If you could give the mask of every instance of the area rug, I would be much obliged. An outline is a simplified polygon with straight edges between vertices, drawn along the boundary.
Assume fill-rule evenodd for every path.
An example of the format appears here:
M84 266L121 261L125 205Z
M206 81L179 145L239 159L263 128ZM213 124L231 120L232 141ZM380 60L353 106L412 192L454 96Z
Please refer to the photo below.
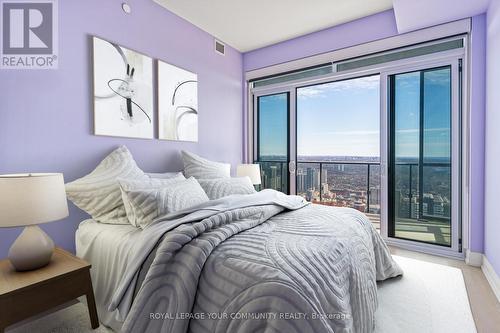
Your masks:
M376 313L376 333L420 333L425 332L434 333L474 333L476 330L469 303L464 280L461 269L398 256L393 256L404 271L405 276L382 282L378 284L378 292L379 306Z
M404 271L404 276L379 283L379 307L376 313L375 333L474 333L476 330L469 303L461 270L456 268L402 257L394 256ZM7 333L83 333L87 332L106 333L113 332L102 325L96 330L91 330L86 305L79 303L44 317L7 331Z

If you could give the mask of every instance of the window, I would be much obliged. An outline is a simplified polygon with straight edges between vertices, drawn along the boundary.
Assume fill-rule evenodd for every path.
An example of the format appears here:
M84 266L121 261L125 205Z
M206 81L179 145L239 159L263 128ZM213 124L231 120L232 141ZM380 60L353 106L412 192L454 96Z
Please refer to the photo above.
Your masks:
M451 246L451 219L452 203L451 132L452 128L451 113L451 66L429 69L390 76L391 96L390 108L392 121L391 127L392 145L391 168L392 185L389 190L392 198L390 204L390 233L395 237L447 246Z
M461 146L462 80L461 64L466 55L464 36L431 43L344 61L268 78L253 83L251 88L254 108L253 157L262 167L263 187L301 196L314 203L326 205L351 207L365 213L388 241L400 245L418 242L418 246L433 252L456 254L461 251Z
M380 214L380 104L380 75L371 76L331 82L297 88L297 152L296 193L311 201L327 205L352 207L365 213Z
M280 93L271 95L259 96L257 99L258 112L257 116L258 126L258 146L257 161L261 164L262 184L263 188L269 188L288 193L288 156L289 140L288 136L289 93Z

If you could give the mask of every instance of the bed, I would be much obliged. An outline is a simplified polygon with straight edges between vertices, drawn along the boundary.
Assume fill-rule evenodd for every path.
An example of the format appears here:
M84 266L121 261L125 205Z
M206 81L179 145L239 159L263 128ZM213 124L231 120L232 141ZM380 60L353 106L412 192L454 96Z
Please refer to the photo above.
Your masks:
M108 311L108 305L106 300L110 299L120 282L120 277L125 274L127 261L133 244L139 237L140 233L140 229L130 225L108 224L100 223L92 219L88 219L80 223L75 236L77 256L85 259L92 264L91 273L99 318L102 323L116 331L121 329L123 321L119 319L118 311Z
M89 220L81 223L76 234L77 254L90 262L99 315L103 323L117 331L132 332L298 332L372 332L374 327L374 315L377 305L377 281L401 275L402 271L393 260L384 242L364 214L348 208L338 208L307 204L302 198L284 195L273 190L265 190L255 194L230 196L162 217L149 227L142 230L129 225L102 224Z

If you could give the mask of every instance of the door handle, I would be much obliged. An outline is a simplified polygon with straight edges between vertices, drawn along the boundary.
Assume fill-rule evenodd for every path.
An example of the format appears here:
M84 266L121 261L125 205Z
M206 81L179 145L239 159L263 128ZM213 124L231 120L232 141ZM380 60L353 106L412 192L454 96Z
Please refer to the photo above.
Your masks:
M290 161L289 163L288 170L289 168L289 173L292 174L294 174L296 170L296 165L295 161Z

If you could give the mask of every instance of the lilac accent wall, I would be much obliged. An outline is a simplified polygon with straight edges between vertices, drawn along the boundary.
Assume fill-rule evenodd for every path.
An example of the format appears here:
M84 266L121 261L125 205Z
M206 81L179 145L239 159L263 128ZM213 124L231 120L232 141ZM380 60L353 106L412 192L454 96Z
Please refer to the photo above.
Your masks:
M470 53L471 59L471 72L470 83L471 87L470 104L470 143L471 147L470 158L471 163L470 170L471 215L470 250L476 252L483 253L484 249L484 165L485 153L484 149L485 141L484 135L485 123L485 81L486 37L486 15L483 14L478 16L474 16L472 20L471 47Z
M397 35L396 19L393 10L384 12L290 40L249 52L243 54L243 70L248 71L302 58L364 43ZM484 210L483 205L484 199L484 114L485 110L484 101L484 83L485 71L484 67L486 46L485 41L485 15L472 17L472 68L473 74L471 80L471 142L472 146L471 171L472 175L471 182L471 208L472 222L470 240L471 240L470 249L475 252L483 252L484 230Z
M59 2L59 70L0 70L0 173L27 172L63 172L67 181L73 180L91 171L112 149L122 144L128 146L141 168L147 171L181 170L179 150L186 149L213 159L232 163L233 167L242 161L242 54L227 46L225 57L213 52L213 37L159 6L152 1L128 0L133 12L129 16L121 10L121 0L88 0L84 1L66 0ZM199 80L199 143L179 143L168 141L102 137L93 136L90 35L96 35L197 73ZM74 234L78 223L87 216L72 205L67 220L42 225L43 229L52 237L57 245L74 251ZM9 229L0 229L0 258L5 257L10 246L20 232L19 228Z
M487 57L486 66L487 70L486 111L486 150L485 197L485 255L494 268L497 274L500 276L500 211L498 207L498 201L500 197L500 133L499 129L500 125L500 65L499 61L500 57L500 0L492 0L490 7L487 13Z

